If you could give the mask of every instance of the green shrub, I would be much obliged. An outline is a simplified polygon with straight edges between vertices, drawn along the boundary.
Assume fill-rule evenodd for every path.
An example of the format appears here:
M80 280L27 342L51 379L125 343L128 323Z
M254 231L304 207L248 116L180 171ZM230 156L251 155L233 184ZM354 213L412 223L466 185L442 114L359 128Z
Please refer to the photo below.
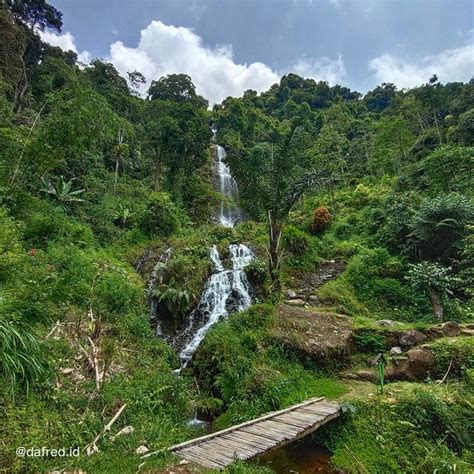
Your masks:
M157 235L165 237L169 236L178 230L178 228L187 224L184 220L183 214L174 203L167 193L154 193L151 197L146 205L145 209L142 213L140 219L140 227L151 235Z
M283 233L283 243L285 248L291 252L294 256L300 256L304 254L308 249L310 245L310 237L303 231L292 225L289 225L284 228Z
M39 247L43 248L53 241L60 241L66 243L73 243L80 247L84 247L94 243L94 237L90 228L83 224L68 216L59 208L51 207L30 212L26 219L23 236L26 242L33 247Z
M436 363L434 376L439 377L443 377L450 366L450 375L462 376L468 371L474 369L474 340L469 337L459 337L457 338L442 338L430 344L430 347L434 354Z
M254 290L258 289L262 290L264 286L268 279L267 264L264 260L259 258L255 258L246 266L245 270L248 278Z
M355 334L356 345L359 351L366 352L374 354L381 353L385 352L387 348L385 337L379 333L375 331L368 329L360 329Z
M205 281L210 271L210 260L208 254L208 249L201 247L188 246L182 248L179 253L174 253L172 258L161 266L160 273L162 283L155 288L153 292L153 296L163 303L168 310L173 315L182 316L191 310L197 303L202 292Z
M364 304L359 301L352 287L343 277L339 277L337 280L329 281L317 290L317 295L320 301L326 306L334 307L337 312L353 316L366 315L368 314L368 310Z
M468 233L468 225L472 223L474 216L474 205L471 198L458 194L453 193L445 195L440 195L432 199L430 198L425 199L411 221L411 239L414 253L422 259L429 260L438 260L448 265L452 259L457 256L462 245L462 240Z

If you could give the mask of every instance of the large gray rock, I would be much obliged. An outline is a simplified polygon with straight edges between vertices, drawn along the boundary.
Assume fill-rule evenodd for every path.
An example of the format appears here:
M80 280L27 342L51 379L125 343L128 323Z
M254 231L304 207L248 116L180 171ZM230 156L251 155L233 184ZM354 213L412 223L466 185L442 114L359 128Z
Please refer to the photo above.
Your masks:
M400 335L399 340L399 344L403 347L411 347L419 344L427 340L427 336L419 330L413 329L404 332Z
M397 346L390 348L390 355L393 356L399 355L403 353L402 349L398 346Z
M383 319L385 320L379 320L378 319L377 324L383 327L391 327L396 326L401 324L400 322L387 319Z

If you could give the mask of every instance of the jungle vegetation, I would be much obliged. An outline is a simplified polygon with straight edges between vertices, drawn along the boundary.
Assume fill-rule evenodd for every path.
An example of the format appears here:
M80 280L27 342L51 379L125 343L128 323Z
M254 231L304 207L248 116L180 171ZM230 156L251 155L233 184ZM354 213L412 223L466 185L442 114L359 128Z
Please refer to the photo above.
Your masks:
M177 73L152 82L145 97L137 91L146 82L140 71L130 71L126 79L102 58L81 65L73 51L66 52L42 42L36 29L62 30L62 14L43 0L0 1L0 420L0 470L23 473L77 467L89 472L135 472L141 462L134 450L144 443L153 451L196 435L187 423L196 408L222 427L318 395L336 398L353 389L333 371L303 362L270 337L277 305L291 279L312 271L319 261L332 258L346 263L342 275L324 286L318 295L326 310L346 315L361 325L388 318L411 328L451 320L466 324L473 323L474 247L473 238L474 82L441 84L435 75L411 90L399 90L392 84L382 84L365 94L290 74L262 94L249 90L240 98L230 97L211 109L187 75ZM464 341L458 351L457 377L445 391L429 382L400 387L399 403L368 399L363 392L339 427L326 433L323 441L334 451L334 465L350 472L467 472L472 461L473 345ZM190 373L176 378L177 355L150 327L146 288L148 275L140 266L144 255L157 255L171 245L175 249L161 297L177 317L193 309L209 270L208 247L246 240L259 254L248 270L256 291L256 306L217 325L207 336ZM239 186L247 220L232 230L218 227L214 218L221 199L214 187L211 142L213 123ZM16 446L77 447L95 454L65 459L16 457ZM114 428L134 427L128 436L94 438L123 405L127 405ZM161 468L175 461L164 455L147 458L146 468ZM454 359L452 349L442 345L437 349L445 365ZM228 472L261 472L260 467L238 464ZM364 342L370 351L381 347L373 338Z

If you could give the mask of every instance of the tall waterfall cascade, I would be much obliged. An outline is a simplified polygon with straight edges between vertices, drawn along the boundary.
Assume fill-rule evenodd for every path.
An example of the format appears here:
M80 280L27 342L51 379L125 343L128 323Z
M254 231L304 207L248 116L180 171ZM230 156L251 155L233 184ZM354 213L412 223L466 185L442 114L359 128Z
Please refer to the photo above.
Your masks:
M206 283L205 288L197 307L190 316L188 331L192 336L181 351L180 356L182 367L186 367L210 328L222 318L232 312L246 310L252 303L251 288L244 269L254 258L253 252L245 244L233 244L228 247L232 269L225 269L216 246L211 247L210 256L215 270ZM231 174L229 166L225 163L226 151L222 146L216 145L216 159L215 166L219 190L223 196L218 217L219 223L226 227L233 227L241 218L241 211L237 206L239 201L238 186ZM204 323L193 333L191 328L195 326L194 322L197 315L204 315ZM217 130L212 128L214 142Z
M184 327L176 334L170 336L165 334L159 319L159 306L153 296L153 288L160 283L161 271L171 257L172 250L168 249L156 264L148 289L148 293L153 321L156 327L157 335L165 338L173 344L180 352L181 368L175 372L179 372L189 364L198 347L211 327L221 319L234 312L244 311L252 304L252 289L246 275L245 268L254 258L253 252L245 244L229 244L228 251L228 258L222 258L216 245L210 247L210 258L215 269L206 282L198 304L185 320ZM223 147L215 144L215 161L216 185L222 196L222 202L217 217L218 222L225 227L233 227L242 217L242 211L238 208L239 198L238 187L225 161L226 153ZM214 143L217 130L213 129Z
M231 174L229 166L225 163L226 153L225 149L221 145L216 145L217 163L217 174L219 182L219 189L224 198L221 203L219 218L219 223L226 227L233 227L237 221L241 219L241 212L237 205L239 201L238 189L237 184Z

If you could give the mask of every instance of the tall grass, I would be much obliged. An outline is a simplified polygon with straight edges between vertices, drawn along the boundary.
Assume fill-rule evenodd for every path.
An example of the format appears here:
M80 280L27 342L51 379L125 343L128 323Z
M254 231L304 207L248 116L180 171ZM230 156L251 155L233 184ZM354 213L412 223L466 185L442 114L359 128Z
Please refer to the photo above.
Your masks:
M30 328L27 324L14 321L4 316L0 315L0 374L4 379L13 398L20 388L28 393L33 382L39 379L45 370L45 364L41 354L40 347L37 339Z

